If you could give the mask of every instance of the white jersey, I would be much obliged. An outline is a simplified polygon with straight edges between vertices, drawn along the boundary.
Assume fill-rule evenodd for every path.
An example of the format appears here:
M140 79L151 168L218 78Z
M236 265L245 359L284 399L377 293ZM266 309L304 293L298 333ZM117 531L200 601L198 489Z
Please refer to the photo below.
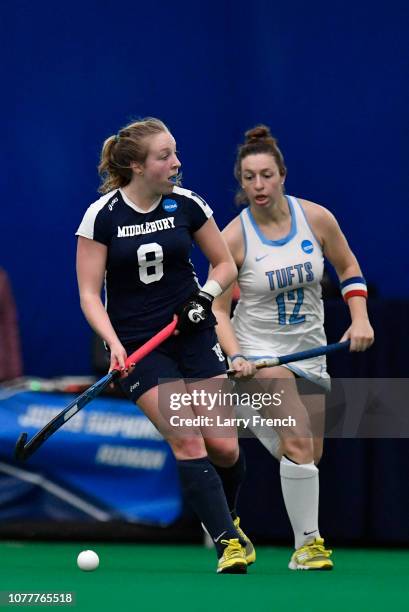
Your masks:
M307 220L303 208L294 196L286 196L291 216L291 228L288 235L278 240L267 239L262 233L249 208L244 209L240 215L245 247L245 257L238 275L240 298L232 320L233 326L243 354L252 359L279 356L327 344L323 325L324 315L320 283L323 275L324 261L322 249ZM326 360L324 356L290 364L286 366L295 373L327 387L330 381L326 369Z

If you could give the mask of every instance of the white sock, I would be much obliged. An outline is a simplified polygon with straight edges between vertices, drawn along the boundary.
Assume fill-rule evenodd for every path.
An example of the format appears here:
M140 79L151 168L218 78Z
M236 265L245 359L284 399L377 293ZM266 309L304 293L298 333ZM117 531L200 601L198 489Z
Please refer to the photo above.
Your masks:
M305 544L313 541L316 537L320 537L318 526L319 479L318 475L319 471L313 462L306 464L297 464L289 460L283 456L280 463L280 472L282 492L287 512L293 529L295 540L295 549L299 548Z

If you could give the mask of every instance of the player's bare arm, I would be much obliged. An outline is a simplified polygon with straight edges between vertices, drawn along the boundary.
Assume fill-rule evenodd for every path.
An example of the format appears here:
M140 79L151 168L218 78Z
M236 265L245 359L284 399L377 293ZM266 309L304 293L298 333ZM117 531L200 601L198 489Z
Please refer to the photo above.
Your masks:
M101 292L105 273L107 253L107 247L99 242L79 236L77 246L77 254L76 265L81 307L87 320L96 333L109 345L111 354L111 369L118 364L121 369L125 368L126 351L120 342L113 328L101 299Z
M216 317L218 324L216 328L216 332L220 343L225 353L231 358L232 366L237 372L237 377L246 377L254 375L256 370L254 364L250 363L240 355L240 346L235 334L230 318L233 292L236 284L234 281L213 303L213 311ZM223 231L222 234L228 246L230 252L238 268L242 265L244 258L244 244L240 220L237 216L228 225Z
M301 200L309 222L322 246L324 255L334 267L341 283L345 280L363 276L357 260L348 243L334 215L324 207L307 201ZM347 299L351 317L351 325L342 336L341 341L351 339L351 351L364 351L374 343L374 331L370 324L367 311L366 297L354 296Z
M196 242L211 264L210 272L207 280L197 295L190 298L184 305L179 314L178 328L175 333L176 335L181 331L187 331L192 330L198 321L208 318L209 314L212 310L212 304L215 298L223 293L224 289L230 285L237 276L237 269L225 242L213 218L211 216L193 235Z
M194 235L194 239L211 264L211 270L208 280L213 280L217 282L223 291L237 279L237 269L232 256L224 239L213 218L209 218Z

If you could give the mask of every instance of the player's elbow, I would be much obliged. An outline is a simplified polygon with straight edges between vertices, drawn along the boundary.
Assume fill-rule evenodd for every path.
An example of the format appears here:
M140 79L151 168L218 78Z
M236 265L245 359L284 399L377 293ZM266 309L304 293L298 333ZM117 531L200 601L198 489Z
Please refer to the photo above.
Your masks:
M229 286L237 280L238 272L237 267L233 260L229 259L224 262L223 263L223 268L225 276L225 281L224 286L228 287Z
M80 290L80 305L83 312L87 313L90 308L91 310L96 303L101 300L99 295L90 291L84 290Z

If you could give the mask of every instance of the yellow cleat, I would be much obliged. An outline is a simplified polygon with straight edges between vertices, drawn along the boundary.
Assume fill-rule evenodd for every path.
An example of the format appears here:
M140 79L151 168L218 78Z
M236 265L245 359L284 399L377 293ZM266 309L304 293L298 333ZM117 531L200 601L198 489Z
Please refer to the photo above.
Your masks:
M242 574L247 574L247 565L245 549L241 545L238 539L234 539L226 540L221 540L221 544L225 545L223 556L218 561L217 573Z
M332 550L325 549L324 544L324 540L316 537L314 541L301 547L293 553L288 567L293 570L312 570L327 571L333 569L333 562L328 558L332 555Z
M240 526L240 519L238 516L233 522L237 532L240 538L245 541L245 550L247 565L250 565L256 561L256 552L254 546L250 540L243 531Z

